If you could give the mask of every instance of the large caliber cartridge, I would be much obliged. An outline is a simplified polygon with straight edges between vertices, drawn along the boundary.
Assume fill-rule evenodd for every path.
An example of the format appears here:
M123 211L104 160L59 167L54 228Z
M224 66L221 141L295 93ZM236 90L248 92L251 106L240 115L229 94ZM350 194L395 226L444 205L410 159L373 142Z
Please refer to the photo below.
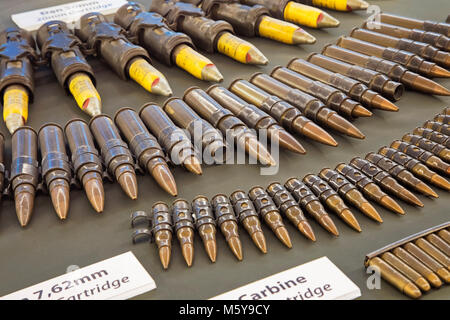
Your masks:
M400 151L420 161L429 167L445 174L450 175L450 165L439 158L432 153L414 145L399 140L395 140L391 143L390 147Z
M450 37L450 24L446 23L441 23L433 21L425 21L417 19L386 13L380 13L377 17L381 22L400 26L411 29L421 29L426 31L430 31L438 33L443 34L448 37Z
M168 66L177 65L199 79L210 81L220 81L223 77L211 61L194 50L194 46L190 37L183 33L172 31L166 23L164 19L160 14L153 12L146 12L142 4L135 2L129 2L119 8L114 17L114 22L118 24L128 31L129 34L153 56Z
M423 207L423 203L413 194L409 190L402 186L387 172L378 167L367 160L363 159L359 157L355 157L350 161L350 165L359 170L369 178L377 184L385 191L390 194L411 204L416 206Z
M158 253L162 264L164 269L167 269L169 265L171 256L172 240L172 229L173 225L172 221L172 217L170 213L169 207L166 203L162 202L157 202L152 206L151 223L152 231L152 235L158 248Z
M432 197L437 198L438 196L429 186L416 177L402 165L398 164L382 155L373 152L366 155L364 158L381 169L389 173L401 183L404 185L422 193L423 194Z
M213 263L216 261L217 252L216 235L216 224L213 212L209 201L206 197L202 196L197 196L192 202L192 214L196 228L198 231L203 243L206 253L207 251L208 256Z
M277 122L277 121L264 111L251 104L248 103L236 95L225 88L217 85L213 85L205 91L215 100L224 107L230 111L241 120L249 127L254 129L259 132L264 131L268 138L281 146L281 147L297 153L303 154L306 152L302 145L282 127Z
M351 99L345 94L339 90L331 86L319 81L313 80L287 68L279 66L273 69L270 76L292 87L303 91L319 99L329 108L336 111L340 114L348 117L371 116L372 114L370 111L363 107L357 102Z
M438 83L409 70L405 67L399 64L389 60L380 58L370 55L363 54L352 50L347 49L334 45L328 45L322 50L322 54L329 57L376 71L386 75L395 81L400 82L409 88L426 93L438 95L450 95L450 91Z
M430 44L437 48L441 50L450 51L450 39L442 34L428 31L424 31L419 29L412 29L381 22L376 22L375 25L376 27L375 31L380 33L399 38L406 38L414 41L418 41ZM363 28L368 28L368 22L363 24Z
M366 215L367 216L376 221L382 223L383 221L379 214L371 204L364 197L358 190L356 186L352 184L342 175L336 171L328 168L325 168L320 171L319 176L340 195L340 196Z
M437 234L431 233L425 237L426 239L427 240L438 249L442 251L445 254L450 257L450 244L449 244L443 239L439 236Z
M328 8L333 10L342 11L364 10L369 7L369 3L363 0L296 0L297 2L308 5Z
M410 297L415 298L419 298L422 294L418 287L410 280L396 269L379 257L374 257L368 261L368 265L377 269L381 276L381 277L394 286L402 292Z
M422 127L418 127L413 130L413 134L418 135L437 143L446 147L446 148L450 148L450 137L447 136L431 129L426 128Z
M273 200L279 209L289 220L304 236L313 241L316 241L316 238L312 228L307 220L297 202L292 195L283 185L278 182L273 182L266 188L267 192Z
M373 70L350 64L320 54L314 53L308 56L307 61L336 73L339 73L359 81L364 84L369 88L384 95L394 100L399 100L404 91L404 86L400 83L393 81L387 76L379 72Z
M366 41L383 46L395 48L416 54L427 60L435 62L447 68L450 66L450 53L439 50L431 45L422 42L405 39L401 39L365 29L356 28L351 31L350 36L354 38Z
M420 238L416 240L415 239L414 243L425 252L435 259L437 261L450 270L450 257L449 257L437 248L427 240L423 238Z
M201 163L197 157L197 153L185 132L175 125L164 111L158 106L149 102L143 106L139 114L145 124L157 139L160 145L164 148L166 153L175 165L183 165L188 170L198 175L202 174Z
M263 73L256 73L251 77L250 82L264 90L279 97L287 102L292 104L296 107L309 118L314 121L327 126L335 130L355 138L364 139L365 137L360 131L359 129L340 116L334 111L328 108L318 99L297 89L292 88L277 80Z
M167 23L172 30L185 33L190 36L196 46L201 49L207 52L212 53L217 51L243 63L254 64L267 64L268 60L258 49L248 42L241 39L233 35L234 31L230 23L222 20L217 21L207 18L202 10L191 3L179 2L175 0L151 0L149 11L161 14L167 21Z
M337 143L333 137L311 120L304 116L297 108L275 96L268 93L245 80L238 79L231 83L229 89L234 93L249 103L253 104L273 117L285 128L289 131L301 134L309 138L331 146L337 146Z
M223 235L235 257L240 261L243 259L242 246L239 236L238 229L237 221L232 204L230 202L227 196L222 194L218 194L212 198L211 202L216 219L217 224L220 228Z
M93 138L88 126L83 120L77 119L68 122L64 129L66 137L71 153L71 162L73 166L74 173L80 181L91 204L97 212L102 212L104 207L104 197L105 199L102 177L103 170L102 163L99 153L95 146Z
M403 141L414 145L432 153L447 162L450 162L450 150L448 149L444 146L430 140L417 135L411 134L405 134L402 138Z
M333 221L326 211L322 205L320 201L308 187L302 182L296 178L290 178L284 185L289 192L293 195L296 201L300 204L302 208L306 210L321 226L333 235L338 236L339 233Z
M380 204L386 208L396 213L400 214L404 214L404 211L394 200L381 190L379 186L372 181L372 180L359 170L349 165L343 163L336 165L336 170L341 174L348 179L349 182L358 187L361 192L372 200L373 200Z
M450 77L450 72L434 63L425 60L417 55L407 51L378 45L350 37L340 37L337 42L337 45L342 47L368 55L374 56L392 61L400 64L406 67L411 71L420 73L428 77Z
M435 121L426 121L423 125L423 127L436 131L443 134L447 136L450 136L450 125L443 124Z
M69 30L66 23L62 21L50 21L42 25L38 30L36 40L42 56L49 60L49 62L57 79L61 86L73 95L79 108L91 116L95 116L101 114L101 99L95 87L96 80L91 66L89 65L80 49L82 44L80 40Z
M11 145L12 155L10 181L12 190L14 196L16 212L19 222L22 227L26 226L30 220L33 211L35 194L39 177L39 168L37 151L38 145L37 134L31 127L20 127L13 133Z
M247 5L239 3L239 0L203 0L201 7L205 11L206 15L216 20L224 20L230 23L233 27L237 34L249 37L253 37L258 36L271 39L280 42L290 44L315 43L316 39L311 35L295 24L290 23L283 20L276 19L271 17L269 11L266 7L259 5Z
M86 43L89 49L94 50L95 54L107 63L121 79L125 80L131 78L150 92L166 95L170 95L171 91L166 79L161 73L152 66L147 51L143 48L132 43L125 37L125 30L118 25L107 21L106 17L99 13L94 12L83 15L80 19L79 28L75 30L76 34L82 41Z
M163 108L166 113L174 122L178 126L187 130L189 133L196 149L198 150L202 150L202 156L204 163L209 164L217 163L218 164L223 163L226 159L228 154L227 152L228 146L224 140L222 133L211 125L210 123L203 119L194 111L181 99L177 98L170 98L164 104Z
M366 106L383 110L395 109L395 106L388 100L358 81L338 73L334 73L326 69L313 64L302 59L295 58L288 63L287 68L315 80L317 80L332 86L344 92L354 100L359 102Z
M215 128L219 129L229 142L228 139L232 139L236 145L246 151L252 158L259 160L262 164L269 165L275 165L276 163L266 148L259 142L255 133L251 130L239 119L230 111L222 106L212 98L204 91L199 88L191 87L185 91L183 98L185 102L201 116L212 124Z
M267 253L267 249L266 240L264 234L262 230L261 223L259 219L259 215L254 206L251 200L250 200L245 192L241 190L237 190L232 193L229 198L233 206L235 214L236 214L240 222L244 227L254 243L263 253Z
M261 5L267 8L272 16L278 19L281 19L292 22L299 25L303 25L314 28L320 28L337 27L341 23L326 12L315 7L306 5L290 0L242 0L239 2L250 6Z
M3 118L9 131L11 134L18 128L26 124L28 116L28 102L32 103L34 95L33 63L38 57L35 51L35 42L31 34L23 29L15 28L9 28L0 33L0 91L1 103L3 107Z
M283 222L282 218L278 209L274 202L267 192L263 188L259 186L254 186L248 193L249 198L251 199L257 211L263 218L265 222L275 234L280 241L288 248L292 248L291 240L288 232Z
M177 196L177 188L175 180L166 162L164 153L156 138L149 132L140 118L136 111L130 108L122 108L115 114L114 121L120 131L127 142L139 165L147 170L161 187L167 192L173 196Z
M67 155L63 130L57 124L46 124L38 131L39 146L41 157L42 178L50 194L54 209L60 219L66 219L69 207L69 195L70 189L71 171L69 159Z
M302 180L309 189L330 209L341 219L351 227L360 233L362 231L360 226L353 214L343 201L339 196L337 192L333 189L323 180L319 176L312 174L308 174Z
M415 175L422 179L424 179L432 184L444 189L450 192L450 182L435 172L431 170L426 166L419 161L413 158L406 154L395 149L386 147L383 147L379 149L378 153L384 156L405 167Z
M112 119L105 115L100 115L91 119L89 126L92 133L99 147L105 165L109 171L116 179L125 193L133 200L137 198L138 190L137 182L134 167L134 161L130 151L126 143L121 139L120 134Z
M173 229L175 232L179 241L180 246L182 250L182 254L189 268L191 266L193 261L194 255L194 225L189 202L183 199L178 199L173 202L172 207L172 211Z

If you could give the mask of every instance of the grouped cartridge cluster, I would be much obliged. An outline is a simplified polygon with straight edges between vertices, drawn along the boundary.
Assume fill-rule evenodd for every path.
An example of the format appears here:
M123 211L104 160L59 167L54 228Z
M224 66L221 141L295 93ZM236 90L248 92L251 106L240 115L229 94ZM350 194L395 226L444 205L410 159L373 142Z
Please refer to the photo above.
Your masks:
M370 267L372 271L376 270L381 276L385 280L406 295L412 298L418 298L422 296L422 293L428 292L432 287L438 289L444 284L450 284L450 221L442 224L422 231L395 242L366 255L364 263L366 268Z
M409 205L423 207L423 203L413 192L432 198L438 198L437 194L428 183L450 192L450 183L445 177L450 176L450 166L449 159L450 151L447 147L450 137L442 133L450 121L450 109L446 108L431 121L426 121L426 126L440 130L440 132L424 127L417 128L413 131L419 134L407 134L400 140L396 140L388 147L383 147L362 157L355 157L347 163L341 163L332 168L323 168L316 174L308 174L301 178L292 177L283 184L275 181L266 187L254 186L247 192L240 190L235 191L229 196L222 194L215 195L210 201L206 196L199 195L190 203L183 199L175 199L171 210L166 203L158 202L153 206L151 215L139 212L132 215L132 224L143 215L150 223L149 228L134 230L132 242L137 242L143 236L154 239L160 251L161 262L166 270L170 256L170 244L167 244L167 237L160 243L157 236L159 222L155 218L162 210L168 218L164 220L167 225L165 230L178 230L175 222L179 215L180 205L183 209L183 217L195 223L189 225L190 241L185 241L177 234L181 244L189 243L189 249L182 249L188 266L192 266L193 256L192 238L191 231L197 230L205 244L205 248L211 261L215 262L217 251L215 240L215 226L219 227L233 253L239 261L243 259L242 245L239 239L238 224L242 225L260 251L267 254L268 248L261 226L261 219L287 248L292 248L291 239L283 221L286 217L304 236L312 241L317 241L312 227L307 218L311 217L322 227L334 236L339 236L339 231L333 221L332 214L343 221L352 229L358 232L362 231L355 214L356 210L378 223L383 223L382 217L371 203L375 203L398 215L404 215L405 211L394 197ZM167 248L161 253L161 247ZM425 137L433 137L434 141ZM171 216L174 222L169 222Z

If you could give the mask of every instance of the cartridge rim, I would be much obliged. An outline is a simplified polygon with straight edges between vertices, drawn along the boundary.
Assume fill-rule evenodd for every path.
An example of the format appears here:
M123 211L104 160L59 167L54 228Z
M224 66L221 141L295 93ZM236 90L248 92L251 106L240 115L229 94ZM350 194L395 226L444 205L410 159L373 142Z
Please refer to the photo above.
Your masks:
M160 107L157 103L153 102L149 102L144 104L140 107L138 114L141 117L143 110L147 107L151 105L154 105Z
M152 206L152 211L154 207L161 204L167 206L170 211L170 208L168 204L166 202L162 201L159 201L155 202Z
M192 203L193 202L198 199L203 198L207 200L209 203L209 201L208 197L207 197L203 195L198 195L192 199Z
M189 201L188 201L184 198L178 198L174 200L173 200L171 204L172 206L177 202L184 202L190 205Z
M230 198L234 196L233 195L239 192L241 192L245 194L246 195L247 195L245 191L241 189L239 189L234 191L230 194L229 198L230 196Z
M184 102L182 98L173 96L169 98L165 100L165 101L162 106L162 109L166 110L165 109L166 105L170 102L174 100L180 100Z
M22 126L20 127L14 131L14 134L13 132L12 137L18 132L21 130L29 130L33 132L36 136L37 138L37 134L36 130L29 126Z
M201 91L201 88L197 86L193 86L188 88L184 91L183 96L183 98L181 99L185 100L186 95L191 91L196 89L200 89Z
M265 74L262 72L257 72L253 74L252 74L249 79L250 82L256 77L259 75Z
M111 117L107 115L102 113L102 114L97 115L92 118L91 119L88 124L90 129L92 129L92 125L95 120L101 117L105 117L111 120L112 121Z
M217 87L221 87L221 85L219 84L214 84L210 86L204 91L209 94L210 91Z
M246 79L240 78L233 80L228 87L229 90L231 90L231 89L234 85L234 84L239 81L243 81Z
M51 126L53 126L59 128L63 133L63 128L58 124L57 123L49 122L50 123L46 123L40 127L37 133L39 135L42 130L46 127Z
M65 132L66 134L67 128L72 122L78 122L76 121L82 122L87 125L89 124L83 119L81 118L74 118L76 119L72 119L66 122L66 123L63 130L64 130L64 134Z
M129 107L123 107L118 110L117 111L114 116L113 120L114 120L115 123L117 118L117 117L119 114L120 113L123 111L127 110L136 111L133 108Z
M276 66L271 70L269 75L272 76L275 71L281 68L283 68L283 66L282 65L278 65Z

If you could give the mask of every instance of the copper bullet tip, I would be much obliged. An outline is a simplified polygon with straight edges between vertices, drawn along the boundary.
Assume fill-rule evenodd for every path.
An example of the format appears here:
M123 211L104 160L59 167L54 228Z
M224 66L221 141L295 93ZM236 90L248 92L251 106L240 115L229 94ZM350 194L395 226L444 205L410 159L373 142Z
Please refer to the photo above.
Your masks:
M217 248L216 241L214 240L207 240L204 244L204 246L210 260L214 263L216 260L217 252Z
M365 136L359 129L342 117L335 113L333 114L332 114L328 117L327 122L333 129L354 138L363 139L365 138Z
M272 135L277 139L279 144L281 147L296 153L302 154L306 154L306 150L304 148L297 139L296 139L290 134L287 131L278 129L272 129L274 130L269 129L271 132L272 130L271 135Z
M396 213L403 215L405 214L404 210L399 206L397 202L396 202L390 197L386 195L381 198L380 203L386 208Z
M162 188L168 193L173 196L177 196L178 191L177 190L177 186L174 178L171 172L166 164L160 164L153 168L153 171L150 167L150 162L148 170L151 174L152 176L161 188Z
M239 261L242 261L243 257L242 250L242 245L240 239L237 237L230 237L228 240L228 244L231 250L236 257Z
M442 280L443 280L447 283L450 283L450 273L447 269L443 268L441 268L436 271L436 272Z
M437 174L436 174L432 176L431 181L434 184L443 189L447 191L450 191L450 182L443 177Z
M202 170L200 162L198 158L194 155L192 155L192 156L186 159L183 163L184 167L189 171L197 175L201 175L202 174Z
M325 216L320 217L319 222L326 230L336 236L339 236L339 232L332 219L327 215L323 215Z
M430 290L431 288L430 284L428 282L425 278L421 277L415 281L416 286L420 288L421 290L426 292Z
M373 115L373 113L367 109L360 105L356 105L352 112L352 115L355 117L369 117Z
M423 182L419 182L416 186L416 187L421 193L434 198L438 198L439 197L437 193L430 187L425 183Z
M374 220L380 223L383 223L383 220L379 214L376 210L369 202L366 202L361 205L361 210L364 214L368 216Z
M159 254L160 260L164 269L167 269L169 265L171 256L171 248L168 246L163 246L159 248Z
M381 110L388 111L398 111L399 109L397 106L379 94L375 96L372 101L374 107Z
M22 227L25 227L29 222L33 210L34 204L34 197L35 195L33 191L33 193L27 192L20 192L15 195L15 204L16 212L19 222Z
M302 221L298 224L297 228L298 226L299 231L309 239L313 241L316 241L316 238L312 228L308 222L306 221Z
M363 231L362 230L358 222L352 213L349 209L344 209L342 213L341 214L342 219L350 226L354 229L359 232Z
M182 254L188 267L192 267L191 266L193 262L194 252L194 248L192 244L193 243L184 243L182 246Z
M339 144L336 141L329 133L313 122L309 122L302 128L301 133L307 137L323 144L329 145L335 147Z
M55 210L59 218L62 220L66 219L69 207L69 200L70 198L69 193L70 189L67 181L63 180L63 184L60 184L61 180L57 179L52 182L50 185L50 196ZM53 185L53 182L58 183L55 185Z
M286 247L291 248L292 248L292 245L290 237L288 232L286 228L282 226L280 226L274 231L276 236Z
M405 199L407 201L414 205L418 206L419 207L423 207L424 205L415 195L406 189L403 189L401 192L401 194Z
M104 188L101 179L98 179L94 178L87 181L84 186L85 192L88 198L88 199L95 211L99 213L103 211L104 207Z
M415 78L413 82L412 81L412 86L413 88L422 92L428 93L436 95L449 96L450 94L450 90L449 90L438 83L434 82L434 81L429 79L422 76L414 76Z
M438 288L442 286L442 282L438 276L433 272L427 275L427 279L431 284L433 287Z
M267 253L267 249L265 236L264 235L261 231L257 231L252 234L251 237L254 243L263 254Z
M420 290L417 287L417 286L412 283L407 283L403 289L403 292L408 296L415 299L420 297L422 295Z
M245 140L245 151L252 157L258 160L264 165L275 166L276 162L273 158L269 152L257 139L253 137L247 136Z
M138 190L137 183L136 175L130 172L124 172L118 177L118 181L123 191L133 200L137 199Z
M430 73L430 74L432 77L445 78L450 78L450 71L447 70L437 65L435 65L431 68Z

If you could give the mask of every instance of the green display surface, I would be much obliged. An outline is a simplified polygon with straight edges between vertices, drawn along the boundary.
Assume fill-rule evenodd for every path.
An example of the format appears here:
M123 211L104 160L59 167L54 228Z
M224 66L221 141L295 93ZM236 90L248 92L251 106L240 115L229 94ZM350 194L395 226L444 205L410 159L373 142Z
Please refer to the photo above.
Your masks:
M327 256L352 280L361 288L363 299L407 299L404 295L383 280L381 290L368 290L366 284L367 277L363 264L365 254L406 236L449 220L450 194L438 189L439 199L419 198L425 203L425 208L415 208L399 201L408 214L400 216L376 206L384 220L384 224L378 224L353 210L363 230L362 234L353 231L334 215L332 217L340 231L340 236L335 239L310 218L317 240L316 244L308 241L285 219L293 244L293 249L287 249L265 225L264 230L268 244L268 252L265 256L255 247L244 229L240 228L244 257L243 262L238 262L227 247L222 235L218 233L218 256L215 264L209 261L199 237L195 238L195 257L193 267L187 268L177 241L173 242L172 260L168 271L163 271L155 245L146 243L131 245L130 213L136 210L150 210L153 203L160 200L170 203L175 200L159 188L150 176L138 176L139 198L135 201L130 200L121 190L118 184L105 183L105 211L101 214L95 214L82 190L72 190L71 205L67 221L59 221L53 209L49 196L40 194L36 197L34 214L29 225L23 229L19 226L14 209L14 202L8 199L2 200L0 218L0 250L2 258L0 265L0 296L63 274L70 265L85 266L130 250L134 253L156 282L158 289L136 298L143 299L205 299L322 256ZM300 177L340 163L376 150L415 128L450 104L450 99L408 91L397 104L401 111L392 113L375 110L372 118L360 118L354 122L366 135L366 140L358 140L332 133L340 145L336 149L301 138L308 154L301 156L283 150L280 154L280 170L276 176L261 176L257 165L229 165L204 167L203 176L196 176L179 167L172 169L178 185L179 196L191 201L198 193L210 197L218 193L230 194L238 188L246 190L255 185L267 186L272 181L284 182L291 176ZM317 44L294 47L259 38L250 39L271 61L266 67L245 66L219 54L207 55L224 74L224 87L238 77L248 79L251 74L260 71L269 73L275 65L284 65L294 57L304 58L312 52L319 52L324 45L335 42L339 36L346 34L355 26L359 26L369 14L365 12L344 13L328 11L341 22L340 28L320 30L306 29L317 38ZM49 69L42 69L36 73L35 101L30 107L28 124L37 130L46 122L55 122L61 125L74 118L89 119L76 105L74 100L64 92ZM90 59L96 75L104 112L112 117L119 108L127 106L138 110L142 104L151 101L162 104L165 98L149 94L132 81L123 82L105 65L95 59ZM436 0L425 2L421 0L382 0L370 2L385 11L423 19L444 21L450 8L448 0ZM66 3L70 1L46 0L22 1L2 0L0 6L0 25L2 29L13 25L10 14ZM210 84L197 80L179 68L169 68L155 61L155 66L165 74L176 96L181 96L190 85L207 88ZM450 286L426 293L421 299L449 299ZM2 120L0 129L6 138L7 169L10 161L10 136ZM438 80L449 89L450 80ZM148 1L141 2L148 8Z

